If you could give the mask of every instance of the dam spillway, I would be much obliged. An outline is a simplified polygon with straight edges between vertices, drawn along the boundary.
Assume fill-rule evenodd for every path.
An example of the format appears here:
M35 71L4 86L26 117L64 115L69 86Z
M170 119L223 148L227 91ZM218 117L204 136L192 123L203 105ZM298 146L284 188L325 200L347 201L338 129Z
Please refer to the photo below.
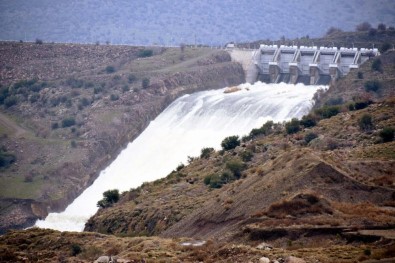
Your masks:
M249 50L234 48L228 49L233 59L242 64L245 72L247 82L253 83L257 80L267 83L284 83L291 84L302 83L305 85L327 85L339 78L346 75L353 69L357 69L362 64L372 57L379 55L378 49L355 48L333 47L318 47L274 45L260 45L259 49Z
M220 150L220 143L226 136L237 135L246 135L254 128L258 128L268 120L279 122L295 117L300 118L310 110L313 105L312 98L317 90L326 87L320 86L290 85L282 83L278 84L267 84L259 82L253 85L245 84L239 85L240 91L229 93L224 93L225 89L206 91L183 96L175 101L168 107L132 142L119 155L107 168L103 170L93 184L88 188L68 206L64 212L58 213L50 213L45 220L36 221L36 226L64 231L83 231L86 222L98 209L96 205L101 198L104 191L111 189L118 189L124 191L140 186L144 182L151 181L165 177L182 162L186 163L188 156L199 156L202 147L213 147Z

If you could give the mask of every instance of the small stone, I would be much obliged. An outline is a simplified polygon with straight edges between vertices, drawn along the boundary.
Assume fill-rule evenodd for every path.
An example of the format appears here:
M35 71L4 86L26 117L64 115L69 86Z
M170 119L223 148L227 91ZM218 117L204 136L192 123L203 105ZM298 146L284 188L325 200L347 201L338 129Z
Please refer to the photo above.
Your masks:
M294 257L295 256L290 256L285 259L285 263L306 263L306 261L300 258Z
M259 263L270 263L270 259L266 257L262 257L259 259Z
M273 249L273 246L267 243L264 242L260 244L255 248L259 249L264 250L269 250Z

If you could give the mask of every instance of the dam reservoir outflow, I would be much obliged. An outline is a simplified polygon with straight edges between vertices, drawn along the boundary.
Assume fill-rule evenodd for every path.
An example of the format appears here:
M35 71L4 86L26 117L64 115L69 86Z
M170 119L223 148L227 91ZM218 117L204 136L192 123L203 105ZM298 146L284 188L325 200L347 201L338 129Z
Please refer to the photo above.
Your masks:
M230 93L224 93L224 89L205 91L183 96L175 101L169 106L132 142L124 149L108 167L103 170L93 184L78 197L62 213L50 213L45 220L38 220L35 226L65 231L83 231L86 221L98 211L97 203L102 197L103 192L110 189L117 189L121 192L137 187L144 183L165 177L181 163L186 163L189 156L199 156L202 148L209 147L220 149L221 142L226 136L237 135L242 136L248 134L253 128L257 128L267 121L281 122L295 117L299 118L306 114L313 105L312 97L318 89L325 89L327 86L306 86L302 84L293 85L281 83L277 84L267 84L259 82L252 84L242 84L239 91Z

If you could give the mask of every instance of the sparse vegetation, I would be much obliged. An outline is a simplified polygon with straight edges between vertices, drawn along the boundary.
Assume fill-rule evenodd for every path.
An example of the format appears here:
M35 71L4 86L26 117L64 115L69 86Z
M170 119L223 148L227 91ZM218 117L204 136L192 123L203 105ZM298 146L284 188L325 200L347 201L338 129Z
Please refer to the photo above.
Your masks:
M116 94L112 94L111 93L110 98L112 101L117 101L119 98L120 97Z
M72 256L76 256L82 252L82 251L81 247L77 244L72 244L71 247L71 254Z
M106 73L110 74L115 72L116 71L114 66L110 66L112 65L108 66L105 68Z
M384 53L390 49L391 49L392 46L391 45L389 42L387 42L383 43L380 47L380 49L379 49L381 53Z
M298 132L300 129L300 123L298 119L296 118L294 118L290 121L285 123L285 127L287 134L292 134Z
M380 58L378 58L374 60L371 67L373 69L371 70L377 71L382 73L383 72L382 63Z
M138 54L139 57L143 58L147 57L151 57L153 54L153 50L149 49L143 49L145 50L141 50Z
M142 81L142 88L145 89L149 87L150 83L150 79L148 78L144 78Z
M223 150L228 151L226 150L231 150L235 148L240 145L240 143L239 136L231 136L227 137L221 142L221 146Z
M365 82L364 86L366 91L368 92L372 91L373 92L378 92L382 87L382 85L380 81L376 80L370 80L366 82Z
M358 122L359 126L362 131L370 131L373 127L372 116L368 114L364 114L359 120Z
M210 148L203 148L201 151L200 158L208 159L213 152L214 152L214 148L208 147Z
M304 139L307 144L313 140L314 139L318 137L318 136L317 134L313 132L310 132L306 134L304 138Z
M73 126L76 123L74 118L73 117L69 117L62 120L62 127L65 128Z
M104 192L103 195L103 199L99 201L98 200L97 206L101 208L105 208L113 205L113 204L118 202L120 197L119 190L115 189L113 190L109 190Z
M337 115L340 111L340 107L338 106L324 106L324 107L317 109L314 111L316 115L320 116L322 119L331 118L333 116Z
M16 157L15 155L4 150L0 149L0 168L7 168L16 161Z
M357 25L356 28L357 31L368 31L372 28L371 24L367 22L363 22L363 23Z
M363 72L359 71L358 71L357 75L358 79L363 79L364 77Z
M394 140L395 129L392 127L384 127L380 132L379 134L383 142L390 142Z
M129 74L128 77L128 81L130 84L136 81L137 79L137 77L133 74Z

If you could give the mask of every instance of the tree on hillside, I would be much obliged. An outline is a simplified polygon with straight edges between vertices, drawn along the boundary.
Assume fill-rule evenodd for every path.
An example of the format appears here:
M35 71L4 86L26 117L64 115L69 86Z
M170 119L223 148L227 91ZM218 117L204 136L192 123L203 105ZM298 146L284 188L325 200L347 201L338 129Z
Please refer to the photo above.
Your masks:
M363 22L363 23L357 25L356 28L357 31L367 31L372 28L371 24L367 22Z
M224 149L222 150L230 150L235 148L240 145L240 143L239 136L228 136L230 137L226 137L221 143L221 147Z
M326 35L327 36L329 36L333 34L343 32L340 28L332 27L331 27L327 30Z
M368 114L364 114L359 120L358 122L359 126L362 131L370 131L373 127L372 116Z
M105 208L110 206L115 203L118 202L120 197L119 190L115 189L113 190L109 190L104 192L103 195L103 199L99 201L98 200L97 206L101 208Z
M379 23L377 29L381 31L385 31L386 29L386 25L384 23L380 23L380 25Z

